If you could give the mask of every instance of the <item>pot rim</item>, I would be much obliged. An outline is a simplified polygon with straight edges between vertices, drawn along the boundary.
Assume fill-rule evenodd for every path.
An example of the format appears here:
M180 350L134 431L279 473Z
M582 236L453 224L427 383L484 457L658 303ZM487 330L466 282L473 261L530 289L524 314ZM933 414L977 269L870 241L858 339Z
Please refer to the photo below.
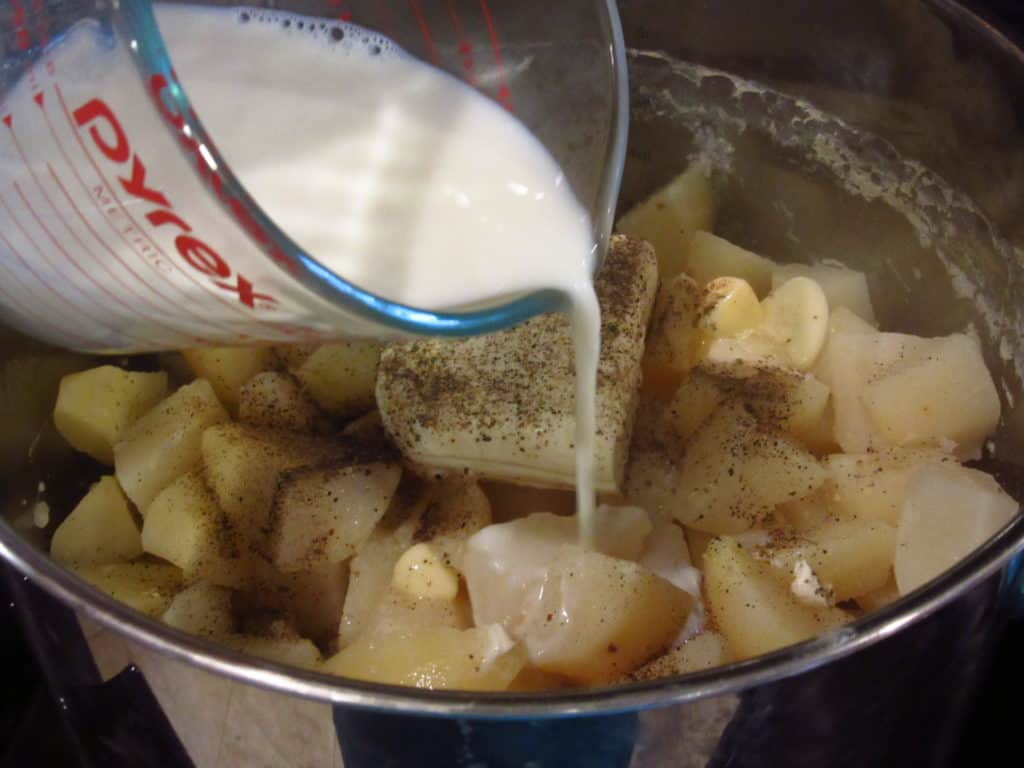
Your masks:
M496 693L436 691L364 682L306 670L242 654L213 641L191 635L137 612L86 583L19 535L4 518L0 518L0 556L47 592L105 627L164 655L236 681L315 701L404 714L456 716L466 718L500 718L557 717L604 714L686 703L713 696L729 694L794 676L847 656L897 634L904 628L925 618L1002 570L1014 555L1024 550L1024 514L1018 514L1007 526L956 566L894 604L804 642L749 660L690 674L605 688L523 693ZM1024 66L1024 51L994 26L954 0L927 0L928 4L957 19ZM1011 586L1004 578L1001 589Z

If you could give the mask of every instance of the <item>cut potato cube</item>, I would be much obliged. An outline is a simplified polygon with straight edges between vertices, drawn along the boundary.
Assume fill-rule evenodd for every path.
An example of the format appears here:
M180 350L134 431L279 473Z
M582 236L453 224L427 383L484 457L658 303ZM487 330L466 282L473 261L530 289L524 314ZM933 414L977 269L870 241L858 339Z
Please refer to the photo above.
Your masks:
M487 496L475 481L454 479L442 482L435 491L414 537L416 541L430 542L431 547L448 566L461 573L466 543L469 538L477 532L492 523L491 506Z
M925 358L917 362L905 361L879 380L867 383L862 394L862 399L873 428L884 444L902 446L933 444L946 440L957 444L956 453L963 458L979 458L981 443L996 429L1000 415L1000 400L991 376L982 357L977 341L966 334L956 334L945 338L930 340Z
M513 635L523 638L531 665L541 670L558 674L583 685L607 683L622 677L666 649L681 629L693 605L693 597L635 563L569 545L564 547L546 571L540 597L521 625L513 629Z
M338 467L303 469L284 475L274 501L271 516L270 550L273 563L283 572L305 571L345 560L357 553L387 510L403 472L398 464L372 463Z
M93 586L117 600L142 613L156 617L162 615L182 585L182 575L179 569L171 565L145 562L95 564L71 568L75 574Z
M732 659L732 654L723 636L712 630L706 630L679 647L655 659L636 670L628 678L632 680L650 680L681 675L701 671L730 663Z
M524 667L525 655L520 647L512 642L499 624L462 630L445 627L433 627L368 637L347 647L323 663L322 671L344 677L419 688L479 691L503 691Z
M406 458L434 473L473 474L482 478L557 488L575 488L575 378L570 321L561 314L539 316L503 332L455 341L429 339L388 347L382 357L376 397L385 427ZM598 492L615 493L621 488L639 390L645 331L657 281L654 256L648 245L615 236L594 284L601 307L601 350L596 398L595 482Z
M348 449L345 444L333 440L291 432L230 423L216 426L205 431L201 438L201 451L205 466L205 476L221 507L233 525L258 546L263 546L270 531L270 513L281 474L287 471L347 457Z
M836 333L849 333L872 334L879 332L876 327L852 311L843 306L831 308L829 319L829 336Z
M130 373L114 366L103 366L64 376L61 381L53 416L55 426L62 436L75 448L110 466L114 463L113 447L130 425L167 395L167 373Z
M390 634L406 634L434 627L442 627L456 629L468 629L473 625L471 607L464 593L451 600L431 598L415 598L389 586L381 596L379 601L368 618L364 633L360 638L379 637Z
M859 597L884 586L891 576L895 552L897 535L895 527L882 522L873 521L844 521L827 523L813 530L803 532L798 539L771 546L764 551L774 567L780 569L785 580L792 581L796 575L795 570L800 562L807 564L824 590L837 602Z
M706 284L701 292L695 325L705 338L729 338L736 337L761 325L765 318L764 311L751 285L741 278L724 276L715 278Z
M271 347L220 347L183 350L182 355L197 378L209 380L219 400L232 412L237 412L241 387L257 374L272 368L277 362Z
M299 637L266 637L242 635L218 637L219 642L248 655L255 656L276 663L308 669L317 669L323 660L318 649L310 640Z
M695 326L702 291L695 281L686 274L678 274L659 288L651 318L644 358L645 371L653 366L680 375L684 374L693 366L696 343Z
M818 283L823 290L830 308L841 307L851 312L869 324L875 324L875 315L865 274L848 268L836 262L825 262L812 265L798 264L777 265L772 275L772 289L776 288L794 277L807 277Z
M830 510L840 518L872 521L877 520L896 526L909 478L918 467L927 464L953 463L953 459L936 450L888 449L876 453L854 454L836 454L825 457L822 461L830 480L831 495L826 499Z
M724 393L733 394L753 413L763 426L788 432L798 437L808 434L823 420L830 395L829 388L812 375L785 369L767 369L745 379L721 381L718 386Z
M170 604L161 617L164 623L192 634L210 637L221 637L232 634L236 629L232 606L232 591L227 588L203 582L197 582L175 595Z
M152 503L143 524L142 547L148 553L168 561L180 568L187 579L202 579L221 586L239 588L264 584L271 576L269 566L243 542L239 542L226 525L226 519L199 470L182 476L162 491Z
M892 333L854 333L838 332L830 335L813 371L814 375L831 389L834 412L834 437L845 453L861 453L883 445L865 408L862 396L868 384L884 377L894 366L922 358L927 352L930 341L919 337Z
M726 395L719 383L713 377L696 370L678 388L673 396L666 414L665 419L675 436L679 447L689 442L711 415L724 400Z
M139 529L124 493L113 476L105 476L94 484L70 514L55 530L50 545L50 557L63 564L78 564L83 565L131 560L142 554L143 550Z
M766 371L781 370L794 370L784 349L772 339L757 331L752 331L735 338L726 338L704 339L697 352L698 368L707 373L724 378L735 379L750 378Z
M151 501L168 485L178 477L198 466L203 457L201 447L202 437L207 428L228 420L229 416L217 398L210 383L202 378L182 387L137 420L114 446L116 476L126 494L144 516Z
M731 538L723 537L712 540L704 556L705 593L711 618L738 660L754 657L809 639L820 633L841 625L851 618L838 608L812 608L801 604L778 578L769 564L755 560Z
M684 270L689 242L696 231L713 229L715 211L712 184L705 169L694 164L621 217L615 226L618 231L628 236L651 243L658 258L658 272L662 279L669 279Z
M910 478L900 515L895 563L895 577L901 596L911 592L958 563L1007 524L1020 511L1017 502L1004 492L993 478L979 471L953 465L926 465L917 469Z
M304 432L312 432L323 419L316 404L295 378L286 373L275 371L263 371L247 381L240 389L238 411L240 421L258 427L266 427Z
M378 343L363 341L350 341L321 346L295 370L295 374L319 406L329 413L345 418L355 417L371 409L374 404L374 393L382 347Z
M280 366L288 370L293 371L299 368L320 346L316 344L291 344L287 345L276 346L272 348L276 358Z
M363 630L391 582L395 565L401 556L412 544L430 497L412 481L403 480L398 488L390 508L350 563L350 576L341 620L338 629L339 641L343 646L352 642Z
M701 287L720 277L729 277L740 278L749 283L759 297L766 297L772 288L772 276L775 266L771 260L735 245L706 231L697 231L692 237L683 268Z
M827 480L816 492L804 498L781 504L777 507L775 512L776 518L780 523L800 533L815 529L829 522L838 520L839 516L834 514L830 508L829 501L834 493L833 486Z
M740 405L728 402L717 410L694 437L687 450L680 471L674 515L683 525L716 534L740 533L751 528L762 520L780 503L805 497L818 488L825 480L825 473L816 458L787 436L760 428L755 418Z
M671 517L677 504L677 491L679 479L679 461L671 454L676 453L661 449L653 450L632 449L624 489L624 495L629 505L641 508L653 514Z

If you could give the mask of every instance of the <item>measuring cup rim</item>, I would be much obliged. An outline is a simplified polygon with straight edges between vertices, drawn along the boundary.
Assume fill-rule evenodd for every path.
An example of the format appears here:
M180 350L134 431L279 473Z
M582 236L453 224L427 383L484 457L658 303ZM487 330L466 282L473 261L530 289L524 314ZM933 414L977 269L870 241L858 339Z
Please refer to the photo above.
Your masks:
M247 223L255 225L263 236L257 237L246 227L250 240L280 269L313 294L368 321L400 333L442 336L469 336L507 328L536 315L562 309L567 298L552 290L536 291L496 305L465 311L432 311L393 301L367 290L342 277L299 246L285 233L251 196L209 138L176 77L152 10L152 0L125 0L123 17L144 79L160 78L165 87L155 98L166 96L172 101L177 122L172 129L182 133L188 142L199 146L194 160L205 165L204 182L212 175L218 177L218 188L212 196L233 213L234 206L242 206ZM610 137L603 167L596 210L592 211L597 267L607 249L625 162L629 116L629 103L626 46L615 0L594 0L609 42L609 62L614 83L613 113Z

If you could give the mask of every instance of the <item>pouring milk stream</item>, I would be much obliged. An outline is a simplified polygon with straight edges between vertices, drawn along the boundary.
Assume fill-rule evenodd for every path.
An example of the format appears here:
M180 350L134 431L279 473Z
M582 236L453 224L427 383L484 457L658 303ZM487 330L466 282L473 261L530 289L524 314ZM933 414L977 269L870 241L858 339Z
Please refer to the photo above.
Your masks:
M576 396L577 505L582 543L592 543L595 395L599 342L599 310L592 284L595 250L590 222L557 164L539 142L504 109L452 77L406 55L386 39L357 27L272 12L160 5L153 7L178 77L226 161L257 202L300 246L348 281L385 298L428 310L457 309L543 289L557 290L569 299L577 375ZM76 26L4 99L0 139L0 283L5 317L63 345L80 348L139 350L237 342L252 338L280 341L299 338L258 323L260 309L293 314L297 328L323 328L333 321L326 308L282 286L265 255L238 241L244 235L210 199L169 135L153 136L151 103L132 67L109 66L110 58L131 56L124 48L97 53L98 26L91 21ZM105 99L95 98L94 79L116 78L104 84Z

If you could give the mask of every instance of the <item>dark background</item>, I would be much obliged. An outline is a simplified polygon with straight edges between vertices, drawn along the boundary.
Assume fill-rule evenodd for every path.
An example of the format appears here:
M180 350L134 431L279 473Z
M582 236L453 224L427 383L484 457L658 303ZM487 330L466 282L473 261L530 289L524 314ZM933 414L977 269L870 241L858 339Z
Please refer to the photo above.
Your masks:
M77 768L80 764L61 722L60 710L48 693L30 647L22 633L5 589L0 587L0 661L3 671L0 678L0 768L24 768L26 755L32 755L31 765L49 768ZM1024 622L1024 617L1011 624L1002 640L987 681L978 695L975 707L962 735L956 765L965 766L1009 764L1019 748L1019 714L1014 703L1019 702L1020 687L1024 680ZM1020 40L1024 40L1024 0L978 0L966 4Z

